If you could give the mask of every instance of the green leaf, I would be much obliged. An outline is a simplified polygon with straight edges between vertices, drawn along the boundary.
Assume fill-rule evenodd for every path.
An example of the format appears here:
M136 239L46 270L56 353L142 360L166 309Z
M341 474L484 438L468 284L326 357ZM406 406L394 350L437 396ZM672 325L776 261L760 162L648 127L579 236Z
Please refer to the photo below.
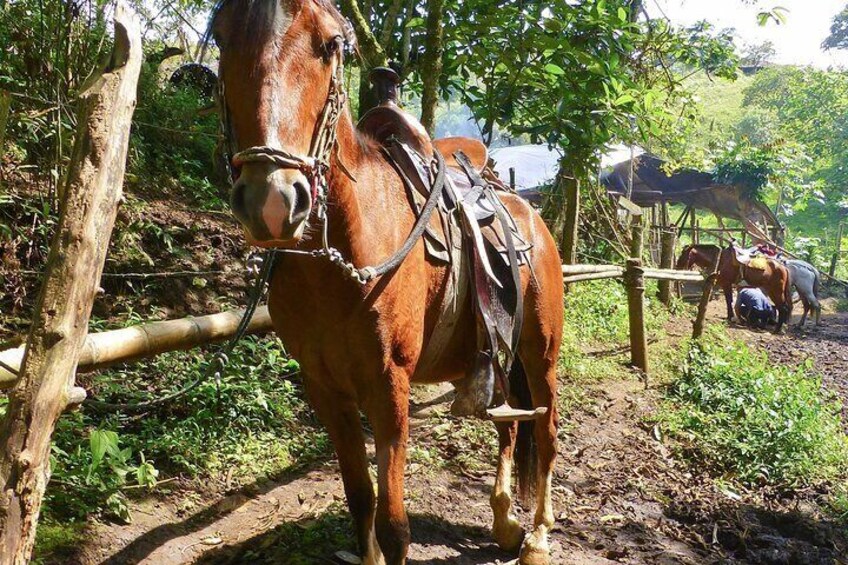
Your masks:
M115 431L101 430L93 430L90 434L89 440L92 462L92 469L96 469L102 461L105 454L108 452L112 453L118 451L118 435Z
M560 76L564 75L565 73L564 69L557 65L552 63L549 63L544 66L545 71L549 74Z

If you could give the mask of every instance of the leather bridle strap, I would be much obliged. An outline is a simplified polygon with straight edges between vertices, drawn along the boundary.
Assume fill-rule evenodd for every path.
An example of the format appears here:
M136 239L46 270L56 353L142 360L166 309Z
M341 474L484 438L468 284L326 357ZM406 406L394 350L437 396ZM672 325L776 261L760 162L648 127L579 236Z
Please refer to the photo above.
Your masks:
M245 163L256 162L273 164L282 168L296 169L302 172L309 180L313 204L317 204L319 214L323 217L327 186L326 174L329 170L329 164L333 152L337 150L336 127L341 116L346 99L346 94L343 88L343 50L340 44L335 52L333 60L334 68L330 81L327 98L318 121L315 125L309 151L305 157L280 148L265 146L256 146L248 148L233 155L231 161L233 168L237 170ZM346 168L341 166L342 170L350 176Z
M346 94L343 88L343 51L340 45L334 56L335 69L331 77L326 103L316 124L308 155L304 156L271 146L254 146L241 151L228 160L232 182L237 179L236 171L245 163L269 163L283 168L300 170L310 182L312 200L322 225L322 248L313 250L283 249L272 250L272 253L296 254L317 257L324 257L341 268L347 276L362 285L398 267L407 257L423 234L442 194L445 177L445 165L443 157L434 149L435 175L429 196L410 233L400 248L388 258L376 266L357 268L351 261L346 261L339 250L329 245L327 217L326 213L328 184L326 179L330 166L330 159L336 152L336 162L344 173L355 181L338 156L338 146L336 128L346 101ZM232 148L231 130L223 83L219 80L219 95L221 104L222 128L229 152Z

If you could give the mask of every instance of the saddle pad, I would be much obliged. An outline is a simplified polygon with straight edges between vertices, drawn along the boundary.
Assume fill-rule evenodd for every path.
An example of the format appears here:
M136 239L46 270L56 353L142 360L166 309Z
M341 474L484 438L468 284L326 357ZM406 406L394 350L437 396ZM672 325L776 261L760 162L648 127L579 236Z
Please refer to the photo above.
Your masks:
M747 266L750 268L758 270L765 270L768 266L768 259L764 256L756 256L758 257L753 257L750 261Z

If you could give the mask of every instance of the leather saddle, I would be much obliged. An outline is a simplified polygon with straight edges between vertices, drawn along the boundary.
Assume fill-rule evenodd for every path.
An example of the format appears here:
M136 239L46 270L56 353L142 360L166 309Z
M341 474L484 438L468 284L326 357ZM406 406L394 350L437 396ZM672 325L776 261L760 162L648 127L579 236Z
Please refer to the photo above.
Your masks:
M439 326L448 327L456 323L459 309L448 306L458 302L457 297L470 292L477 320L478 354L471 374L473 407L454 407L455 413L479 413L498 401L503 401L509 396L508 377L516 352L523 319L520 266L530 264L528 254L531 247L522 238L514 220L497 194L506 189L490 168L487 148L479 141L467 138L453 137L432 141L418 121L397 106L397 75L390 69L375 69L371 75L382 104L363 115L357 128L378 142L403 181L413 210L418 214L430 193L434 174L432 159L434 147L442 154L448 167L444 186L437 210L423 236L429 259L450 265L454 279L453 291L444 297ZM424 365L438 358L447 336L431 337L422 359ZM496 399L495 383L501 398ZM437 327L434 334L445 331Z

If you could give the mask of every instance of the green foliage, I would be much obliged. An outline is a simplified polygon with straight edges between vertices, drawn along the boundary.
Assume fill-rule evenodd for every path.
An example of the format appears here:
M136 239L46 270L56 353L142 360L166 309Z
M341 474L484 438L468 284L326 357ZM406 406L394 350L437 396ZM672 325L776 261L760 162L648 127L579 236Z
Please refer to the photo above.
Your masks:
M576 344L590 345L623 343L627 340L629 333L627 294L623 285L619 280L609 279L576 283L566 297L566 314L565 327L566 341ZM648 282L645 296L647 312L651 315L646 316L646 328L649 333L659 331L668 319L668 314L664 306L656 299L656 282Z
M68 562L75 551L87 539L85 533L85 524L81 522L71 522L57 523L50 519L39 519L35 550L32 563L36 565L43 563L61 563Z
M226 208L223 167L217 168L218 119L216 114L200 115L210 102L201 92L190 86L176 87L167 83L163 84L159 69L155 61L144 64L139 81L139 103L135 113L131 142L128 180L136 191L152 196L179 198L204 208L215 209Z
M842 10L833 17L832 23L829 36L825 40L822 45L823 48L828 50L833 49L844 49L848 48L848 4Z
M57 427L53 454L54 484L48 491L48 514L64 518L76 518L101 509L128 520L125 494L127 485L150 488L162 477L183 474L202 477L234 469L233 480L274 473L296 464L302 464L327 451L327 440L319 430L298 388L289 378L298 371L297 364L287 358L278 340L247 337L234 350L220 383L205 382L188 394L140 418L128 418L111 415L103 417L86 409L63 418ZM93 377L85 385L99 398L114 402L135 401L149 396L153 388L163 395L182 388L197 378L211 355L200 352L174 352L121 369L113 369Z
M745 196L753 200L763 200L767 189L771 189L771 194L776 198L778 192L782 192L784 197L793 201L800 198L811 189L811 185L805 183L804 168L810 161L796 144L778 142L762 145L756 145L744 138L737 142L730 142L723 151L714 157L714 177L720 182L743 187Z
M748 485L761 484L791 486L838 478L848 470L848 444L842 430L839 403L822 396L820 380L801 370L795 371L769 362L765 355L752 353L743 343L733 343L717 332L711 332L706 340L691 344L681 377L670 389L670 404L662 419L664 426L685 444L686 448L695 459L706 464L715 472Z
M82 0L73 4L32 0L19 0L0 4L0 42L4 47L0 52L0 88L13 92L15 102L12 109L8 138L26 154L30 162L53 165L51 174L58 175L56 156L69 154L71 136L75 120L72 103L81 86L103 54L112 47L107 32L108 1L104 0Z
M502 5L482 0L462 3L456 23L449 31L446 71L480 123L486 137L497 123L515 135L528 134L533 141L546 143L563 151L569 171L590 179L598 150L615 139L649 139L678 134L681 129L677 114L668 113L668 99L677 97L679 83L663 69L673 65L698 66L722 76L731 76L736 65L729 36L715 35L706 22L685 30L674 29L662 20L640 22L630 14L631 3L620 0L542 4L509 3Z

